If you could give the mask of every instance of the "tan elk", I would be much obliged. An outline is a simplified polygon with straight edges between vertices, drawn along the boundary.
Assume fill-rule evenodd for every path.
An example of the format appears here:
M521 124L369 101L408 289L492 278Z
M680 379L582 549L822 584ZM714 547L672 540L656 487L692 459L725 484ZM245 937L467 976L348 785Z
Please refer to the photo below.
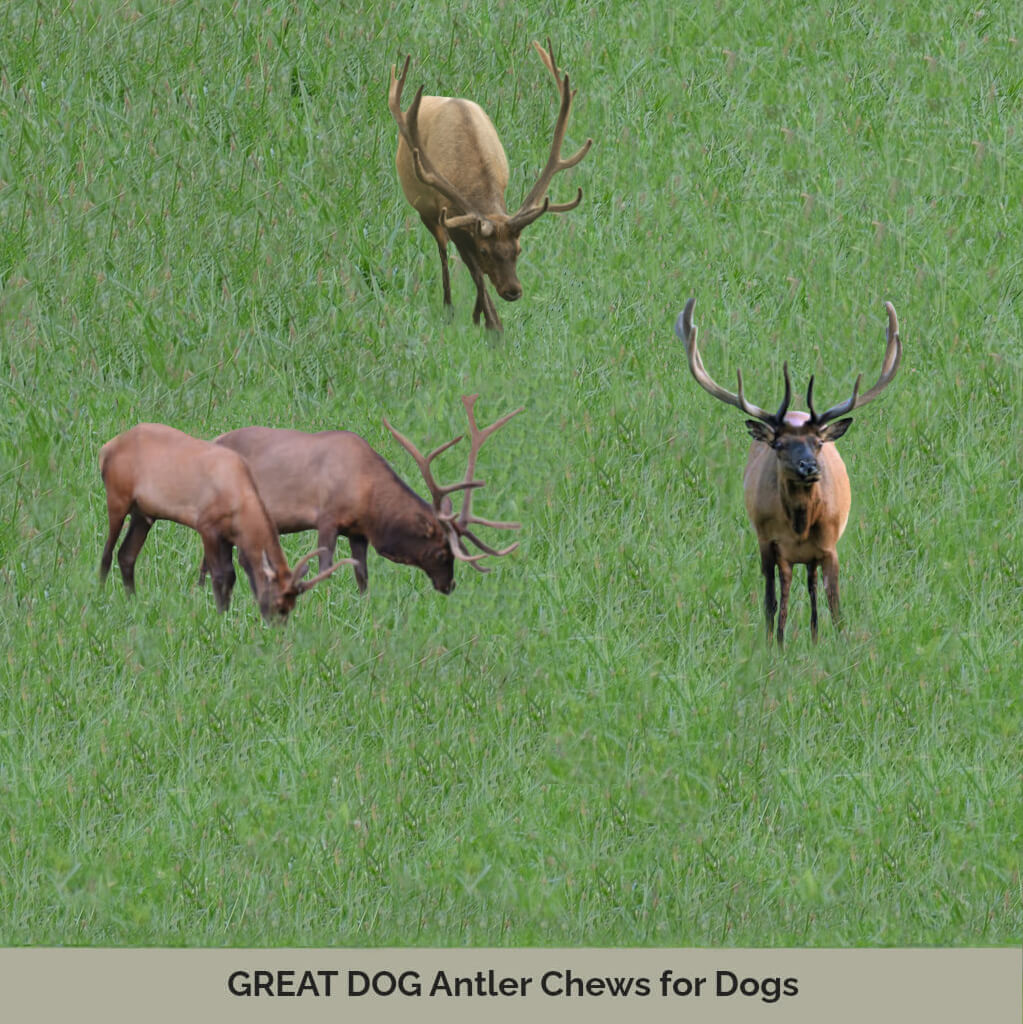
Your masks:
M100 450L99 465L107 496L109 531L101 558L100 579L104 582L110 570L113 552L127 515L131 516L128 532L117 553L118 562L126 590L133 595L135 562L154 522L163 519L187 525L201 534L204 550L204 563L211 572L218 611L226 612L236 578L231 550L236 546L261 612L267 622L284 622L299 596L351 559L339 561L308 580L303 579L315 551L301 559L294 569L289 568L278 537L244 459L235 452L161 424L141 423L107 442Z
M521 524L486 520L471 514L472 492L484 484L474 478L478 453L486 439L523 409L518 408L482 430L477 426L473 409L478 395L462 396L470 426L470 451L464 480L446 486L437 485L430 466L435 458L461 440L462 434L424 456L384 419L385 426L415 460L431 493L432 504L423 500L402 481L387 462L361 437L349 431L304 432L262 427L246 427L221 435L214 442L245 457L269 514L280 534L317 529L323 567L332 559L339 534L349 538L357 584L362 593L368 588L367 547L370 543L385 559L422 568L438 591L448 595L454 588L454 561L465 561L482 573L490 570L479 563L486 555L503 556L517 548L517 543L498 551L480 540L471 528L475 523L498 529L519 529ZM462 489L466 492L460 513L454 515L450 494ZM464 541L474 543L483 554L469 555Z
M851 397L819 414L813 407L813 376L807 390L808 413L788 410L792 394L787 362L783 366L785 392L777 413L769 413L745 400L741 370L736 393L729 392L714 382L705 370L697 345L697 330L692 318L695 299L689 299L674 328L685 346L691 372L699 384L714 397L747 413L746 425L753 439L744 474L745 505L758 539L762 571L765 578L765 612L768 641L772 638L774 615L778 611L777 640L783 645L793 564L805 564L811 609L811 636L817 641L817 569L821 568L829 609L836 626L840 625L837 543L847 524L852 499L846 468L834 444L847 430L853 420L840 418L875 399L894 378L903 355L894 305L887 301L887 345L878 381L865 394L859 393L862 374L857 377ZM780 604L775 601L775 569L780 580Z
M502 330L501 320L484 284L488 276L502 299L516 302L524 292L516 274L516 262L521 250L519 239L522 230L546 213L562 213L574 209L582 199L581 187L573 201L553 205L546 193L555 174L579 164L593 143L591 138L569 159L561 159L561 149L575 92L570 87L568 74L560 75L549 40L547 50L534 41L533 45L558 86L560 105L548 162L516 213L507 213L505 197L510 168L493 123L478 104L466 99L423 95L421 86L407 110L401 111L401 98L411 58L407 56L400 76L391 68L389 108L400 130L396 161L402 191L436 241L441 261L444 305L452 305L446 246L450 237L468 269L477 291L473 320L477 325L482 314L487 328Z

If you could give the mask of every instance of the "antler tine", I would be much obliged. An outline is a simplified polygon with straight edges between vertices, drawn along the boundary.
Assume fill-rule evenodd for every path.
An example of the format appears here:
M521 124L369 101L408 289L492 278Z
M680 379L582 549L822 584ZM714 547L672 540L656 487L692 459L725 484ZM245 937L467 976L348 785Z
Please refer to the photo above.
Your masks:
M396 439L413 458L419 468L433 500L434 507L437 511L441 511L443 498L448 494L460 490L467 490L482 486L482 482L474 481L469 477L462 481L451 485L438 485L429 466L436 457L461 440L465 435L460 435L430 452L428 456L424 456L412 442L393 427L384 416L383 423Z
M568 159L561 159L561 149L575 92L570 86L570 80L567 72L562 76L553 58L551 43L548 38L548 47L546 51L534 40L533 45L556 81L561 100L548 160L537 181L522 203L518 211L510 220L519 229L534 221L543 212L564 212L575 207L581 199L581 192L573 204L546 205L543 210L538 211L539 201L545 194L555 174L575 166L585 157L594 141L589 137L582 147Z
M406 59L400 77L396 77L396 67L392 65L388 101L388 105L401 135L410 151L416 175L425 184L439 192L464 211L472 212L472 206L447 178L434 167L425 153L419 137L418 126L418 116L423 94L423 86L419 87L414 98L407 111L402 112L400 102L411 59L410 54Z
M714 397L723 402L739 409L748 415L772 425L778 423L774 415L748 402L745 397L741 370L737 371L738 388L737 393L733 393L718 385L705 370L697 345L698 330L693 320L695 297L691 297L677 319L675 325L675 332L684 345L691 373L701 387ZM787 408L788 396L783 406ZM787 386L786 396L790 392Z
M888 385L894 377L900 365L902 354L902 349L896 310L891 302L886 302L885 306L888 316L888 322L886 330L886 348L879 377L876 383L867 391L860 396L859 389L863 374L858 375L850 398L829 409L818 417L815 422L824 424L865 405L878 396Z

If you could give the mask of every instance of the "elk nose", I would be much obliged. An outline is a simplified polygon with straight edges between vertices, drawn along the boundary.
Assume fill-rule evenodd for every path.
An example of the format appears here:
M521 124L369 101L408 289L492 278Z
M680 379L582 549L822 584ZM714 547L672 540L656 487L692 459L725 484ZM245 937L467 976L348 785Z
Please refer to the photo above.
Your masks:
M813 478L819 475L819 470L816 461L812 459L801 459L798 464L798 470L801 477L806 478Z
M521 298L523 291L521 286L517 282L516 284L508 286L501 292L501 297L506 301L514 302Z

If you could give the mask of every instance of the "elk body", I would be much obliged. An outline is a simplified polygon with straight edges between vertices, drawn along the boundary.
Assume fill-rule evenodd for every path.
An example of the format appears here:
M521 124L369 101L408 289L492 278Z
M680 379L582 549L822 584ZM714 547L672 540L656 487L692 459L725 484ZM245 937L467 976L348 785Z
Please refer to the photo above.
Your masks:
M777 640L783 644L793 564L805 564L811 609L811 632L814 642L818 635L816 575L820 567L829 608L835 625L840 625L837 543L847 525L852 497L847 472L835 444L853 422L842 417L877 397L895 376L902 354L897 317L892 303L885 303L888 316L887 345L878 382L864 394L859 393L862 375L858 376L850 398L819 414L813 407L813 376L809 382L806 401L810 412L788 411L792 389L786 362L783 368L785 389L783 402L775 414L750 404L744 396L741 370L738 374L738 392L731 393L714 382L706 372L697 346L697 330L692 318L694 301L691 297L676 322L675 331L685 345L690 369L697 382L712 396L747 413L746 425L753 439L744 473L744 495L748 515L757 535L765 587L765 613L768 642L772 637L775 612L778 616ZM780 603L775 596L775 570L780 581Z
M127 516L131 516L130 526L116 556L127 592L134 593L134 564L154 522L163 518L189 526L200 534L218 608L222 612L228 608L235 578L231 548L236 547L262 614L267 621L285 621L298 596L329 575L345 561L330 565L309 581L303 579L313 552L290 569L273 526L245 461L233 451L160 424L142 423L106 443L100 451L99 464L107 496L109 531L101 558L100 577L104 582L111 566L113 551Z
M392 65L388 106L400 130L396 161L402 191L436 241L441 261L444 305L452 306L446 246L450 237L468 269L477 291L473 320L477 325L482 314L487 328L501 330L502 324L484 283L488 276L502 299L516 302L524 291L515 273L522 230L547 212L562 213L575 208L582 199L581 187L573 201L553 205L546 194L554 174L580 163L592 144L591 138L570 158L562 160L560 154L574 94L567 75L559 73L549 41L547 50L532 43L557 84L561 104L547 164L517 212L507 213L505 197L509 173L508 162L494 126L479 104L466 99L422 95L421 87L406 112L401 110L401 98L411 58L406 58L400 78Z
M475 517L471 511L472 491L484 485L474 478L476 458L483 442L521 409L513 411L483 430L477 427L473 408L478 395L462 396L470 423L471 443L468 470L463 481L442 487L435 482L430 467L432 460L462 439L458 437L424 456L385 420L385 425L418 463L432 497L432 504L423 500L399 478L389 464L361 437L345 430L316 433L261 427L245 427L217 437L215 444L241 454L250 468L270 516L280 534L317 529L323 567L332 559L339 534L349 538L356 580L361 593L368 587L367 548L370 544L384 557L395 562L416 566L425 571L438 591L448 595L454 588L454 561L467 561L480 572L490 571L478 563L486 555L506 555L518 544L498 551L479 540L469 527L476 523L500 529L518 529L521 524L496 522ZM460 513L454 516L450 494L461 489L467 492ZM484 553L470 556L463 541L472 541Z

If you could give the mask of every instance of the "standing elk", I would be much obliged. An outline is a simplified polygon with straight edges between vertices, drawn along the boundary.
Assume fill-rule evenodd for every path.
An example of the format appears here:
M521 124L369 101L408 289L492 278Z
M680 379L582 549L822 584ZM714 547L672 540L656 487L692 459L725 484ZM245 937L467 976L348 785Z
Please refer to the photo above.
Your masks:
M505 198L509 174L507 158L492 122L480 106L466 99L423 95L421 86L406 112L401 110L401 98L411 58L407 56L399 78L392 65L388 105L399 129L396 165L404 194L436 241L441 261L444 305L452 306L447 250L449 237L454 243L473 280L477 294L472 320L477 325L482 314L487 328L502 330L501 320L484 284L488 276L502 299L516 302L524 292L515 272L521 231L545 213L562 213L574 209L582 199L581 187L573 201L553 205L546 193L555 173L578 165L593 144L590 138L570 159L561 159L561 149L575 91L570 89L568 74L559 73L549 39L546 51L534 40L533 44L556 83L561 103L547 165L515 214L508 215Z
M110 440L100 449L99 464L107 498L109 533L101 558L100 579L106 581L114 549L126 517L131 514L130 527L116 555L126 590L134 595L134 565L154 521L164 519L187 525L199 533L204 545L204 564L210 568L218 612L227 611L235 578L231 547L238 546L240 562L246 572L263 618L268 622L285 622L298 596L351 560L345 559L327 567L311 580L303 580L314 550L290 570L275 530L245 460L233 451L160 424L142 423Z
M466 561L481 573L491 571L478 563L487 555L504 556L519 546L517 542L499 551L481 541L470 528L474 523L498 529L519 529L521 524L480 519L471 513L472 492L484 484L474 478L477 455L485 440L524 408L516 409L482 430L475 422L474 407L478 395L462 396L470 426L470 451L464 480L444 486L437 485L430 467L435 458L462 439L462 434L424 456L384 418L385 426L417 463L430 492L432 505L422 499L398 477L392 468L363 438L349 431L326 431L314 434L291 430L249 426L216 437L215 444L241 454L249 465L270 516L280 534L317 529L322 566L332 559L339 534L349 538L356 581L361 593L368 587L367 548L369 543L387 560L420 567L430 578L436 590L449 595L454 588L454 561ZM459 515L454 515L450 494L463 489L466 493ZM470 556L463 542L470 541L483 553Z
M887 345L878 381L865 394L859 394L862 373L856 379L851 397L819 414L814 410L812 394L815 379L811 376L807 392L808 413L788 410L792 394L787 362L783 366L785 391L782 404L774 415L749 403L744 397L742 375L738 372L738 393L731 393L714 382L705 370L697 345L697 330L692 318L695 299L690 297L674 328L685 346L691 371L698 384L714 397L752 416L745 423L753 439L743 477L746 509L758 539L762 571L765 578L765 612L768 643L772 637L774 617L778 611L777 641L783 645L793 564L805 564L811 609L811 636L816 642L818 630L816 578L820 566L829 608L834 624L840 627L837 543L847 524L852 499L846 468L834 444L846 431L853 420L840 418L873 400L889 385L900 365L902 350L895 307L887 301ZM775 600L775 568L780 580L780 605Z

